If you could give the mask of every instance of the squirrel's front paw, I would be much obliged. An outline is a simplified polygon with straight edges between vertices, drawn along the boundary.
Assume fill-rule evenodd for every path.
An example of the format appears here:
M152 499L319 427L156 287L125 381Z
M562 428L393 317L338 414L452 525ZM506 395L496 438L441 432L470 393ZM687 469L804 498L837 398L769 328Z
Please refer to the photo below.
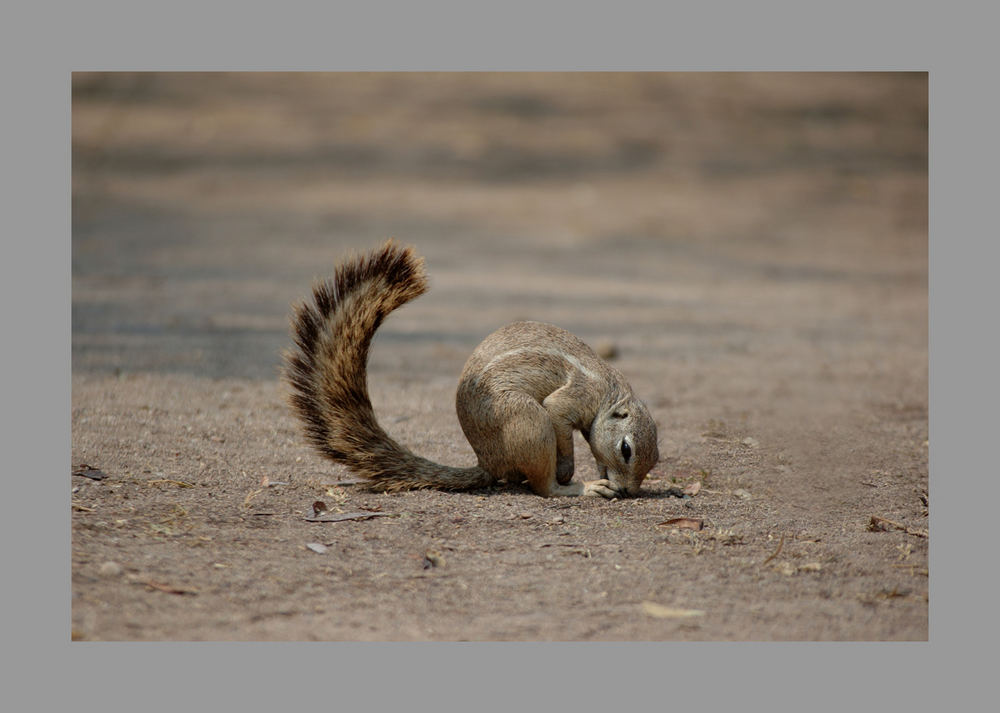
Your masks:
M619 494L615 485L606 479L590 481L584 481L583 496L599 496L607 498L616 498Z
M572 480L575 465L573 456L557 458L556 477L557 482L561 485L566 485Z

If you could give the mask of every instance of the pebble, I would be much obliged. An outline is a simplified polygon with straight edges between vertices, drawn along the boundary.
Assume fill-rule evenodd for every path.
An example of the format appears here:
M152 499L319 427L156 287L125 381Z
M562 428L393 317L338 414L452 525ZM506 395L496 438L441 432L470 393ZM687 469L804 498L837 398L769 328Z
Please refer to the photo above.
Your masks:
M618 357L619 353L619 348L615 343L609 340L604 340L595 345L595 352L603 359L608 360L612 360Z
M122 568L116 561L107 561L99 566L99 575L107 577L112 577L119 576L122 572Z
M744 489L738 489L733 491L733 496L744 500L748 500L752 498L751 493Z

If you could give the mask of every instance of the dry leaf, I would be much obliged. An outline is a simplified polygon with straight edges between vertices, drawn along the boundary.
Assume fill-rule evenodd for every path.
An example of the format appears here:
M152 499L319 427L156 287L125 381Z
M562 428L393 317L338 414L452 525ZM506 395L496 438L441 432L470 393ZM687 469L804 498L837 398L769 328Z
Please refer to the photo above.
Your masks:
M433 567L439 567L444 565L444 558L439 552L431 550L425 553L422 566L424 570Z
M706 613L702 610L686 609L668 607L649 601L643 601L642 606L646 614L656 618L688 618L702 616Z
M684 487L682 492L686 495L693 496L697 495L700 491L702 485L700 481L696 481Z
M108 477L107 474L99 469L86 464L80 464L72 470L72 475L75 476L85 477L94 480L102 480Z
M874 532L886 532L894 530L900 530L910 535L921 537L928 537L928 531L913 529L901 523L872 515L867 530Z
M867 530L874 532L885 532L897 529L905 529L905 526L899 523L883 518L875 516L871 516Z
M327 547L320 543L307 543L305 546L310 550L318 554L322 554L327 551Z
M689 529L699 531L703 528L703 523L702 519L683 517L678 517L659 523L658 526L670 526L682 529Z

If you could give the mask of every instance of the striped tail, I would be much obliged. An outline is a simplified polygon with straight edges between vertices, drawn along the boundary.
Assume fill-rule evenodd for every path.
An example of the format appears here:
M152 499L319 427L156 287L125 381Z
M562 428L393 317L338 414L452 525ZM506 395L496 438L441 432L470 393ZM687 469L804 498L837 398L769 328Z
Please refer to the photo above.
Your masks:
M284 379L293 388L289 403L303 423L307 438L322 455L345 465L369 481L373 489L393 491L427 487L446 489L468 489L489 485L494 479L480 467L453 468L419 457L392 439L377 422L367 389L367 364L371 340L388 313L426 292L428 285L421 257L389 240L382 248L344 263L337 268L333 278L314 285L312 299L296 306L292 320L294 348L284 354Z

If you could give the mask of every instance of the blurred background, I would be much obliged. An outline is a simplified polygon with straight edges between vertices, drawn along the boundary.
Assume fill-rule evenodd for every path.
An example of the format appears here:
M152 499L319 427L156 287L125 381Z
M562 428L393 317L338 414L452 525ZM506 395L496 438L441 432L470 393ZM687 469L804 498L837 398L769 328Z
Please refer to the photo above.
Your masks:
M432 290L385 323L372 367L392 370L417 363L429 375L455 380L468 353L485 335L514 318L553 321L592 342L610 339L639 380L682 382L659 400L669 404L707 378L742 399L810 383L900 378L899 391L926 380L927 219L927 74L418 73L74 73L72 83L72 366L74 373L171 372L210 378L275 379L288 335L289 304L305 296L313 279L327 276L349 251L368 250L391 236L425 254Z

